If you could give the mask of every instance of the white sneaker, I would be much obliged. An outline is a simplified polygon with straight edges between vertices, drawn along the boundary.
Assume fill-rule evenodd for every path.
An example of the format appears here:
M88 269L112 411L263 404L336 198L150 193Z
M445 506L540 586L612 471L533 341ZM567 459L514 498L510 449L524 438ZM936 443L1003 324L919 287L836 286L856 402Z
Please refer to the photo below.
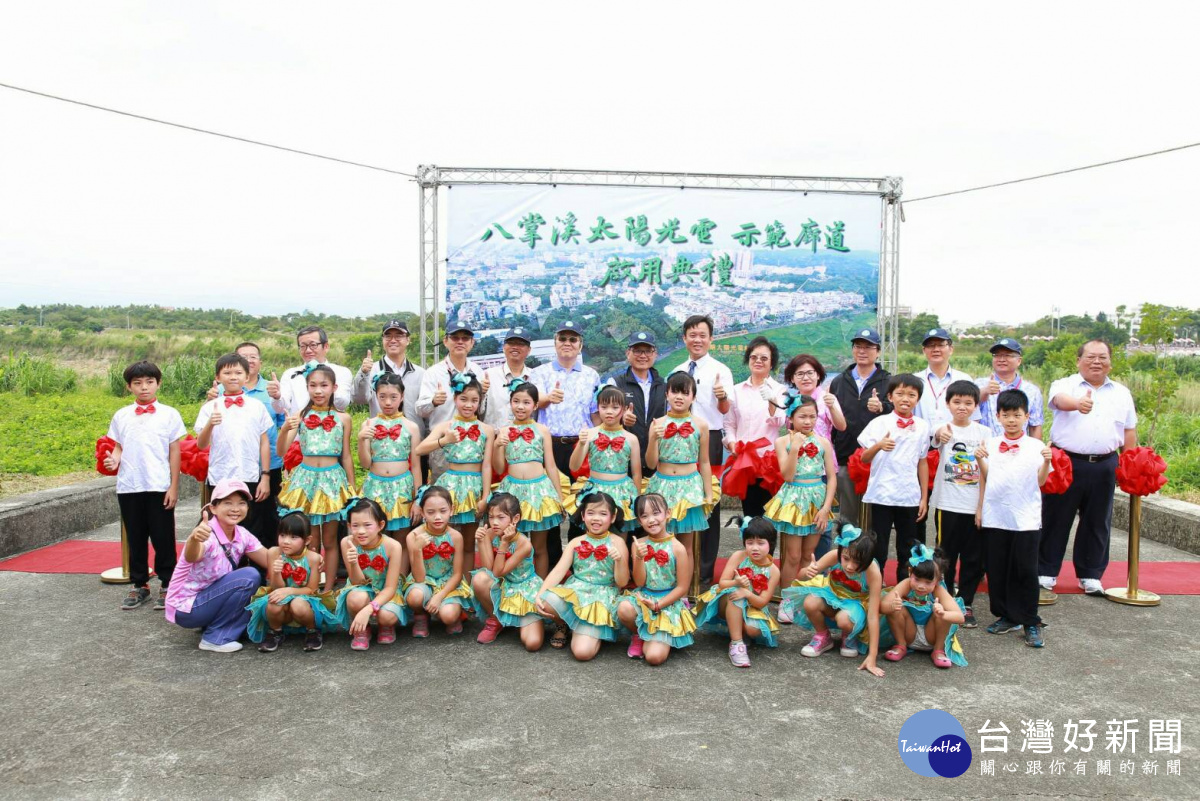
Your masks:
M793 616L789 608L781 604L778 611L777 620L780 624L793 624Z
M199 644L199 649L209 651L221 653L232 653L240 650L244 647L240 641L233 641L220 645L212 643L202 639Z
M859 656L859 653L857 639L847 639L842 642L839 652L841 656L851 658Z
M1053 576L1039 576L1038 581L1041 588L1049 591L1053 591L1056 585L1057 577Z
M1079 585L1085 594L1092 596L1103 596L1105 591L1099 580L1095 579L1085 579L1079 579Z

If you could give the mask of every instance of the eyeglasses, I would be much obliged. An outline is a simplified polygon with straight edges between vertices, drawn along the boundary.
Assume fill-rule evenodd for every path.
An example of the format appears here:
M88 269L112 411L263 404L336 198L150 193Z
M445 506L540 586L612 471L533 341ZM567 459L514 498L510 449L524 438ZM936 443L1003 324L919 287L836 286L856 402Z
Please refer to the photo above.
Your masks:
M581 338L577 336L557 336L557 341L561 343L574 344L581 342Z
M302 352L318 350L323 343L318 341L316 342L302 342L298 343L299 350Z
M1082 361L1092 363L1104 363L1110 360L1107 355L1086 355L1080 358Z
M752 355L749 357L749 361L754 362L770 362L770 355Z
M392 341L405 339L410 338L408 334L399 333L395 334L387 334L383 336L383 341Z

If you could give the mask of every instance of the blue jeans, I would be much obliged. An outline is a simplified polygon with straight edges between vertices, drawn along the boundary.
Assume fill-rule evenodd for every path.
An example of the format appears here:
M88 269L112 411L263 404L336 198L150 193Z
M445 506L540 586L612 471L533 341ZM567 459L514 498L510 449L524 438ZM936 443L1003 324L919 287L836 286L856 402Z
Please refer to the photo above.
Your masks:
M261 584L261 576L257 569L250 567L243 567L223 576L201 591L196 597L190 612L176 611L175 623L189 629L202 629L202 639L215 645L221 645L238 640L245 633L251 614L246 608L251 598Z

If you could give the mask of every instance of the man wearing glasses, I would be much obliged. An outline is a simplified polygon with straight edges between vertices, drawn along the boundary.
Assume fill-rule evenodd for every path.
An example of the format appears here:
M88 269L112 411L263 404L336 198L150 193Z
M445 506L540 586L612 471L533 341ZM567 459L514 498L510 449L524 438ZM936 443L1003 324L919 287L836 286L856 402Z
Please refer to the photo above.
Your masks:
M1102 340L1090 340L1077 350L1077 374L1054 381L1049 390L1049 406L1053 415L1051 437L1055 446L1066 452L1072 463L1073 479L1068 491L1059 495L1044 495L1042 506L1042 537L1039 550L1039 581L1043 596L1053 592L1076 514L1079 518L1073 551L1073 561L1080 588L1088 595L1101 596L1105 593L1100 580L1108 565L1113 499L1116 483L1115 475L1120 449L1137 447L1137 415L1129 389L1107 378L1112 368L1110 345Z
M427 369L423 375L415 411L424 421L423 431L430 431L439 423L449 419L455 413L455 406L449 384L451 376L463 373L474 375L482 384L484 372L476 363L469 360L468 356L475 343L474 332L467 323L461 321L456 324L448 324L442 345L447 349L447 357ZM445 454L440 448L426 457L427 470L426 483L431 483L445 471ZM485 416L487 399L478 413L480 420Z
M950 333L945 328L933 328L926 333L922 345L928 368L916 374L925 385L914 415L928 421L932 432L952 420L946 401L946 391L951 383L961 380L975 382L969 374L951 367L949 362L954 350ZM978 408L970 419L979 420Z
M1004 430L996 414L995 397L1005 390L1018 389L1026 395L1029 403L1029 418L1026 432L1035 439L1041 439L1044 418L1043 397L1040 389L1018 373L1022 360L1023 347L1017 340L1005 337L998 340L989 350L992 355L993 371L992 376L977 378L976 383L980 390L980 422L989 428L995 436L1003 435Z
M308 404L309 399L304 368L307 363L313 361L330 366L335 374L337 388L334 395L333 404L338 411L344 411L350 406L353 378L349 369L326 361L330 345L326 332L321 326L308 326L297 332L297 344L302 362L300 366L285 371L276 388L268 388L268 393L273 398L272 409L285 415L297 414Z
M416 412L424 370L410 362L406 355L410 340L410 330L404 321L391 320L384 325L382 333L383 358L373 362L369 357L364 359L359 371L354 376L352 398L355 403L368 403L372 417L380 413L373 386L374 377L383 373L394 373L400 376L404 385L403 413L405 417L417 424L423 437L427 432L423 425L424 421Z

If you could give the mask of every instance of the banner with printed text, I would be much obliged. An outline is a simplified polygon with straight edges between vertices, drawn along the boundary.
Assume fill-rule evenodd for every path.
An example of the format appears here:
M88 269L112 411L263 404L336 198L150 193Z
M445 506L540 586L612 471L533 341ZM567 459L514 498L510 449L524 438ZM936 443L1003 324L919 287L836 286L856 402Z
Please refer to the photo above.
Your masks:
M448 321L468 321L479 334L478 356L497 351L505 330L514 324L528 326L549 341L559 320L573 319L583 327L587 362L604 373L623 367L626 341L636 330L654 332L663 368L682 361L682 322L693 314L710 314L717 328L713 354L744 378L743 351L753 336L764 334L778 345L784 361L802 351L816 355L831 369L848 361L850 330L876 326L880 260L881 201L878 196L746 190L641 187L515 185L455 185L448 192L449 233L444 305ZM534 356L543 360L553 351L550 342L534 342Z

